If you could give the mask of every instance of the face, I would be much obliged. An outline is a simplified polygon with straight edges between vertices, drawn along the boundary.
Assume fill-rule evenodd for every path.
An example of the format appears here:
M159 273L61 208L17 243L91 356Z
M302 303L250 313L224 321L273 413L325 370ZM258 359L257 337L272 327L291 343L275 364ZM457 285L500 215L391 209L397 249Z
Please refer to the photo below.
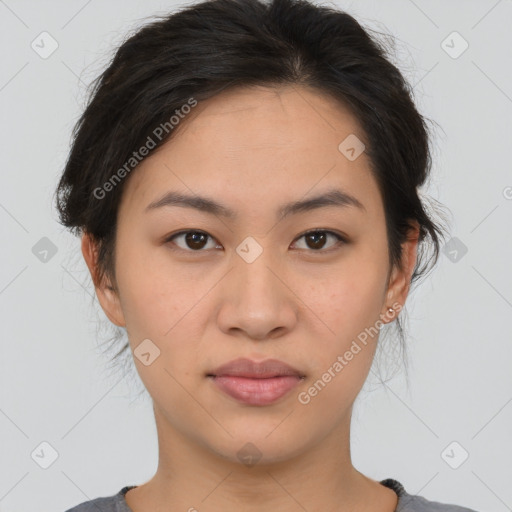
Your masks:
M340 103L309 89L294 87L274 89L257 87L227 91L196 106L168 142L142 162L127 180L118 214L115 262L118 296L105 289L96 289L102 306L112 322L126 327L137 371L153 400L157 423L227 460L237 461L249 442L256 446L264 462L284 460L305 451L329 435L348 433L351 407L368 374L378 339L378 327L392 319L385 315L390 304L399 310L405 298L414 256L408 260L405 273L390 272L383 203L364 150L357 158L340 143L354 134L362 143L366 139L356 119ZM224 379L244 397L229 395L210 375L221 365L241 357L257 361L277 359L297 369L302 377L275 377L266 388L251 388L255 380ZM159 201L170 193L203 198L222 205L215 210L169 200ZM93 264L84 239L84 254L91 269ZM288 392L273 395L267 387ZM303 201L303 207L283 208ZM325 195L324 201L308 201ZM416 253L413 244L407 254Z

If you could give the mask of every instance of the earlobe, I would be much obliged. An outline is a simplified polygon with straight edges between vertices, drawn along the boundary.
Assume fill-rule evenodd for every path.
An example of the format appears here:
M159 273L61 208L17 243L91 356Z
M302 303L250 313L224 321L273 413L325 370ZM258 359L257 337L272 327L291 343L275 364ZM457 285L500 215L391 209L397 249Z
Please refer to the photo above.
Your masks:
M402 263L401 268L394 267L389 282L382 314L391 321L395 319L399 312L403 307L410 289L411 278L416 264L419 238L419 223L415 220L410 221L411 226L407 238L402 245ZM393 308L393 313L388 309Z
M108 279L99 280L98 263L98 248L96 243L90 234L85 233L82 235L81 246L82 253L90 273L94 285L97 298L104 312L111 322L120 327L125 327L125 321L118 294L114 289Z

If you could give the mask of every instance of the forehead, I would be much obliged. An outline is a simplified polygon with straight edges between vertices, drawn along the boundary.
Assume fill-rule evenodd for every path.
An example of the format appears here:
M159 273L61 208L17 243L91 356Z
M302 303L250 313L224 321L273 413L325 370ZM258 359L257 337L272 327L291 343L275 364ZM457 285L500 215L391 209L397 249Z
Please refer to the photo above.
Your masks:
M314 89L291 85L270 87L254 86L228 90L203 102L183 124L174 140L193 138L199 143L224 146L237 144L239 152L245 149L288 149L313 148L317 150L332 151L337 148L339 136L343 134L356 133L365 138L357 120L344 105L332 98Z
M357 120L346 107L334 99L313 89L295 86L278 87L246 87L225 91L200 103L182 119L169 140L139 164L125 185L123 201L140 210L166 189L176 189L192 193L230 197L233 205L265 200L274 195L290 194L291 198L297 199L316 187L339 186L354 194L358 191L370 199L378 190L369 169L369 160L364 152L352 162L339 150L340 142L353 135L364 142L365 136Z

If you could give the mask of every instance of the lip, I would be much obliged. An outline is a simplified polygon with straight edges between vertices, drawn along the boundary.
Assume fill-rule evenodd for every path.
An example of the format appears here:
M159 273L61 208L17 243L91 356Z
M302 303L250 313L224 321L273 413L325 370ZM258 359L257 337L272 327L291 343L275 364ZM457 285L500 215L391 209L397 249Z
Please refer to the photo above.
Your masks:
M277 359L268 359L259 362L244 358L239 358L222 365L208 375L217 388L238 401L250 405L269 405L287 394L306 377L299 370Z
M220 366L209 374L216 377L223 376L232 376L261 379L282 376L292 376L305 377L300 371L284 362L276 359L267 359L259 362L245 358L238 358Z

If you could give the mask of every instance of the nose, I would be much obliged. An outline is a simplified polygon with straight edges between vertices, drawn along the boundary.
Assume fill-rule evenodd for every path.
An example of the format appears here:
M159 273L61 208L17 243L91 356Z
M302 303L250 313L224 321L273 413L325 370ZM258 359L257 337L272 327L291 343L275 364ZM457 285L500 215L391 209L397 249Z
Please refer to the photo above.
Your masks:
M271 248L263 248L262 252L252 261L241 256L237 253L233 253L233 265L221 284L217 321L219 327L224 333L232 335L236 333L240 336L256 340L274 339L285 334L293 329L297 321L298 315L297 299L292 291L292 287L282 262L278 262L276 257L272 257Z

